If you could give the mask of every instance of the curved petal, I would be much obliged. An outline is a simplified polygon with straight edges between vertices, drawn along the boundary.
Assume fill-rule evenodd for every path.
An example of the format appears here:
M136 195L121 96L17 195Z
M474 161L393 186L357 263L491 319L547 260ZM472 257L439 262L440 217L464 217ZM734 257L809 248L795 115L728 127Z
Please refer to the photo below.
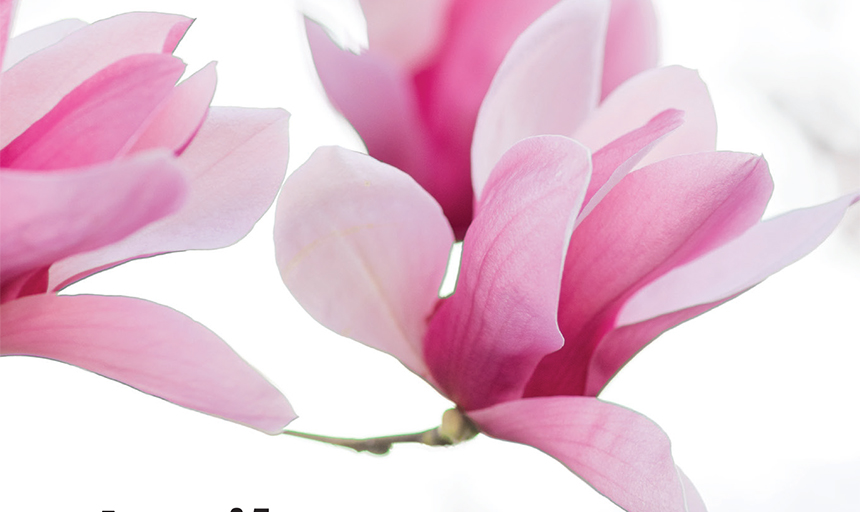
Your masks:
M478 113L471 153L472 167L472 184L476 197L480 197L483 187L499 157L516 142L529 136L554 134L570 136L597 105L599 98L604 45L610 6L608 2L600 0L561 1L527 28L514 43L495 75Z
M134 153L153 148L168 148L179 154L186 148L203 123L214 95L217 79L214 62L212 62L175 87L169 97L159 109L126 145L123 153Z
M58 169L90 165L109 160L119 155L130 139L140 129L172 92L185 67L181 61L173 56L161 54L142 54L125 58L96 73L67 95L49 112L3 149L0 154L4 166L21 169L39 170Z
M301 305L318 321L334 331L392 355L419 375L428 378L428 373L421 354L421 342L427 327L427 318L433 313L453 240L453 234L437 203L407 175L367 156L335 147L317 149L311 158L291 175L284 186L277 205L275 232L276 259L284 282Z
M645 70L656 66L659 54L657 19L651 0L612 0L612 8L610 14L606 40L602 84L601 101L626 80Z
M307 33L317 71L328 96L334 105L352 125L361 137L370 155L409 174L433 195L436 188L444 189L447 185L444 169L437 169L432 165L436 159L420 115L417 100L410 76L387 59L373 52L357 55L342 50L325 35L320 27L314 24L307 24ZM471 211L471 193L466 201ZM441 179L440 187L433 184Z
M590 362L586 384L586 394L597 394L631 358L661 333L734 297L759 283L769 276L803 257L815 248L832 232L849 206L860 199L860 194L855 193L815 207L793 211L756 225L737 238L693 261L670 271L634 294L620 310L615 326L598 345Z
M618 325L632 324L695 305L710 303L736 294L753 286L772 274L805 256L824 241L836 227L849 206L860 200L860 194L855 192L828 203L809 208L795 210L757 224L737 238L693 261L673 269L636 293L619 312Z
M527 139L513 146L502 158L492 174L479 204L479 211L464 239L460 273L454 295L444 300L431 320L424 347L425 358L435 380L446 395L466 410L484 407L501 401L519 397L528 378L540 358L560 347L564 341L558 328L557 315L561 271L574 220L583 200L591 169L588 151L575 141L559 136L541 136Z
M28 56L56 43L78 29L85 27L87 23L77 19L65 19L24 32L9 40L5 55L2 59L2 70L7 70Z
M677 110L669 109L657 115L645 125L619 138L597 151L592 157L593 169L592 177L585 198L585 204L577 219L576 224L581 223L609 192L661 141L669 134L682 125L684 116L683 112Z
M470 172L470 150L479 108L502 61L516 38L535 20L559 0L457 0L450 10L444 38L436 55L431 58L425 67L413 76L422 119L431 138L434 159L431 169L439 182L435 189L428 189L441 204L459 238L464 234L472 219L472 205L477 194L473 194Z
M631 512L674 512L703 511L702 500L687 479L674 464L670 441L663 430L649 419L633 411L589 397L560 396L514 400L476 411L470 411L468 415L485 434L500 439L532 446L552 456L602 494L625 510Z
M565 347L541 361L526 391L527 396L566 394L583 395L588 365L593 352L603 336L613 325L618 310L633 293L673 268L693 260L736 237L758 222L771 193L772 183L766 164L762 158L745 154L720 152L680 156L659 162L627 176L605 197L574 232L565 264L559 308L559 324L565 339Z
M443 37L448 12L453 0L413 0L406 2L399 0L363 0L361 4L367 23L370 50L375 53L380 52L396 62L401 68L416 70L435 52Z
M641 167L677 155L715 150L716 140L716 117L707 87L695 71L676 66L646 70L625 82L612 92L575 132L573 137L595 151L624 134L643 125L659 113L667 109L677 109L685 112L685 123L650 153L637 167Z
M174 15L138 12L119 15L90 25L74 32L56 44L28 57L3 74L3 87L0 91L0 116L3 120L3 130L0 136L0 147L5 146L50 110L66 95L86 79L112 63L129 56L144 53L171 53L191 23L192 19Z
M138 257L174 251L194 249L213 249L229 245L244 237L272 204L285 175L288 158L288 113L280 109L256 109L232 107L212 107L194 139L178 159L189 184L188 198L182 208L174 214L148 226L124 240L93 252L77 255L59 262L52 267L50 288L56 290L74 280L104 268Z
M44 173L36 173L3 169L0 173L0 214L0 248L4 282L18 274L50 264L61 258L116 242L152 222L177 210L185 197L186 187L182 172L172 155L159 152L88 168Z
M205 327L175 310L143 300L123 297L82 296L60 296L45 294L27 297L4 304L0 309L0 322L3 332L2 355L27 355L59 360L97 373L182 406L249 426L271 434L278 434L286 424L296 417L285 397L216 335Z

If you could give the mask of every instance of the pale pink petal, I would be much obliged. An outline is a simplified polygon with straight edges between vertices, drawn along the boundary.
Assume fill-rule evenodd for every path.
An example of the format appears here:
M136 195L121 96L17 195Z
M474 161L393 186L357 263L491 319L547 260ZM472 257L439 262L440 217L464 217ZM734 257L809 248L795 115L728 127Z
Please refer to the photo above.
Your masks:
M361 4L367 23L370 50L375 53L379 53L393 60L401 67L408 69L420 69L421 65L435 52L444 34L450 6L454 0L412 0L405 2L401 0L362 0Z
M464 409L475 409L520 396L527 379L541 357L559 348L564 343L556 320L562 265L575 217L581 206L591 169L588 151L575 141L559 136L543 136L526 139L515 145L502 157L492 174L479 204L479 210L464 239L461 266L455 292L441 304L431 321L424 348L426 362L441 391Z
M182 172L172 155L160 152L142 155L138 158L98 165L90 168L41 173L26 172L4 169L0 173L0 193L0 246L4 281L22 272L48 265L61 258L116 242L148 224L177 210L185 196L186 187Z
M285 175L288 159L288 113L280 109L258 109L231 107L212 107L194 139L178 159L189 185L189 194L183 207L174 214L148 226L128 238L94 252L78 255L55 264L51 271L51 289L57 289L93 271L141 256L183 250L220 248L234 243L246 235L272 204Z
M707 88L695 71L676 66L671 66L644 71L622 84L609 95L592 114L574 133L574 138L594 150L643 125L659 113L667 109L677 109L685 112L685 124L668 137L646 157L640 162L639 167L676 155L714 150L716 141L716 118Z
M165 148L172 149L178 154L184 150L204 121L214 94L217 80L214 62L209 64L175 87L167 100L126 146L127 152L132 153L154 148Z
M549 134L571 135L597 105L599 99L604 42L610 7L608 2L594 0L561 2L548 11L522 33L513 45L495 75L478 114L471 152L472 168L472 184L476 197L480 197L484 184L499 157L516 142L529 136Z
M37 170L58 169L90 165L109 160L117 156L130 139L172 92L175 84L184 71L185 66L179 59L165 54L140 54L123 59L95 74L63 98L53 109L0 151L0 158L6 167Z
M2 66L4 71L10 68L28 56L56 43L78 29L87 26L87 23L77 19L65 19L22 33L9 40Z
M371 51L359 56L342 50L327 37L319 26L309 23L307 27L308 37L317 71L330 100L359 133L371 156L408 173L432 194L452 188L444 171L433 165L438 160L421 119L417 100L410 76L387 59ZM468 196L454 203L462 202L468 204L470 218L471 214L471 190Z
M35 356L58 360L89 370L182 406L252 427L275 435L296 416L284 396L215 334L186 316L164 306L134 298L93 296L60 296L46 294L26 297L4 304L0 309L0 321L3 333L2 354Z
M677 267L637 292L625 305L619 314L618 325L632 324L667 313L695 305L710 303L737 294L760 282L770 275L805 256L824 241L835 228L850 205L860 200L860 194L852 193L831 202L814 207L792 211L756 225L739 237L685 265Z
M656 116L645 125L623 136L597 151L592 157L593 173L585 198L585 204L576 221L578 226L618 182L622 180L663 138L683 124L683 112L669 109Z
M560 396L514 400L476 411L469 411L468 415L486 435L500 439L533 446L556 459L599 492L628 512L682 512L703 510L698 494L673 461L670 440L662 429L646 417L625 408L588 397Z
M3 120L3 130L0 136L0 148L6 145L54 107L62 98L85 80L110 64L131 55L143 53L171 53L191 23L191 19L180 16L155 13L138 13L124 14L97 22L74 32L56 44L30 56L3 74L3 86L0 90L0 116Z
M626 363L633 356L664 331L727 301L759 283L767 277L806 255L821 243L834 229L848 207L860 199L860 194L855 193L816 207L793 211L756 225L737 238L691 262L675 268L634 294L621 309L616 321L616 327L605 335L594 352L588 370L585 394L597 394Z
M631 77L645 70L656 66L659 55L658 32L656 15L651 0L612 0L612 5L606 39L601 98L603 99L618 86Z
M565 347L541 361L526 391L528 396L564 394L583 395L588 365L592 353L603 336L613 325L618 310L633 293L673 268L693 260L736 237L758 222L772 191L772 183L766 164L762 158L746 154L720 152L680 156L662 161L628 175L609 193L574 231L565 265L559 309L559 324L565 339Z
M409 176L368 156L335 147L317 149L309 160L289 177L278 201L275 230L276 259L284 282L297 300L316 320L336 332L393 355L416 373L427 378L428 372L422 359L421 346L428 320L438 302L438 293L454 238L438 204Z

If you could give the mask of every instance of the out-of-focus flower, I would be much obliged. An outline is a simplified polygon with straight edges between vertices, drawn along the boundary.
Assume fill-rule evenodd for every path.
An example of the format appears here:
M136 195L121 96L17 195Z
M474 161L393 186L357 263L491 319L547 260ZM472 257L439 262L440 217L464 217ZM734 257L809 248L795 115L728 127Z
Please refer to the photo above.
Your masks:
M478 109L505 54L521 31L559 0L425 0L405 2L394 0L361 0L368 24L369 51L357 56L336 47L317 26L308 26L308 35L319 76L332 103L340 110L361 136L371 156L407 172L438 200L460 239L471 221L474 197L470 181L470 150ZM658 53L655 15L650 0L612 0L611 10L588 25L577 25L580 40L590 39L596 31L602 34L598 44L587 47L575 45L566 49L572 53L590 52L583 64L599 69L597 75L585 74L594 84L579 83L576 89L554 91L544 102L572 101L584 105L595 105L630 76L656 65ZM570 32L574 30L557 24L552 30ZM538 47L546 43L534 41Z
M153 13L130 13L93 23L67 20L33 30L9 41L4 33L0 55L5 55L0 83L0 182L3 191L0 206L0 354L46 357L85 368L183 406L276 434L295 415L285 397L214 333L177 311L141 299L85 295L56 295L65 285L128 260L172 251L224 247L243 237L271 204L286 171L288 155L288 115L284 110L209 107L217 81L213 62L177 85L186 65L171 54L193 20L181 16ZM0 12L6 33L12 8Z
M525 30L505 58L480 109L472 149L472 181L478 197L474 219L465 235L456 291L448 298L437 297L455 235L438 202L407 175L373 158L335 148L322 148L286 181L276 212L276 255L283 280L302 306L326 327L392 355L453 401L483 434L532 446L553 456L624 509L634 511L705 510L699 495L673 462L668 438L660 428L640 414L595 398L623 365L660 333L734 297L810 251L828 235L859 194L761 221L773 185L765 160L753 155L713 151L715 123L708 92L695 73L679 68L648 69L619 86L599 105L580 89L599 91L602 65L595 53L603 44L608 1L565 0Z

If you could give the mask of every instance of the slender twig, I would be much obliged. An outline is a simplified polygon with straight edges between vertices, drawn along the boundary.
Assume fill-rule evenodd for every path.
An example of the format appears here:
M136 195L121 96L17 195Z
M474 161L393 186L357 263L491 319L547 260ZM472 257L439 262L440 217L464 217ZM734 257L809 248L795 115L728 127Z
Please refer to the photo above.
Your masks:
M456 409L450 409L443 414L442 424L438 427L415 433L361 439L333 437L288 430L282 432L283 434L349 448L359 452L365 451L380 455L388 453L393 445L397 443L417 443L429 446L449 446L473 438L478 432L477 428L463 413Z

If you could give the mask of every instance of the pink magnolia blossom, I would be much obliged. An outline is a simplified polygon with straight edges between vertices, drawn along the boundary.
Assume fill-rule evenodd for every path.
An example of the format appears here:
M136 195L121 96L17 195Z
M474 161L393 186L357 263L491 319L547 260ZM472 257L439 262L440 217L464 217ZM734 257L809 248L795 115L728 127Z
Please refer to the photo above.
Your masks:
M715 123L709 94L696 73L675 67L647 70L626 81L599 103L603 43L608 1L565 0L542 16L517 39L498 71L481 106L471 150L471 177L478 198L474 219L464 237L456 290L444 300L438 294L455 234L440 204L410 176L374 158L337 148L322 148L287 180L277 206L275 234L277 262L288 289L314 318L334 331L392 355L458 405L480 431L492 437L534 446L554 457L625 510L651 512L704 510L704 504L692 484L674 463L667 434L644 416L596 397L623 365L660 333L734 297L810 251L828 235L859 194L761 221L773 184L764 159L754 155L714 151Z
M295 416L285 397L210 330L173 309L135 298L56 294L66 285L127 260L173 251L224 247L243 237L271 204L285 174L288 155L288 115L284 110L209 107L217 81L213 62L177 85L186 65L171 54L193 20L180 16L152 13L129 13L90 24L66 19L7 40L12 4L3 0L0 56L6 55L0 82L0 181L3 190L0 205L0 304L0 354L44 357L79 366L180 405L276 434Z
M408 173L438 200L460 239L471 221L474 196L470 181L470 150L478 109L505 54L521 31L559 0L424 0L405 2L397 0L361 0L368 24L369 51L359 56L338 49L317 26L308 26L308 35L319 76L331 101L352 124L366 144L369 154ZM570 95L588 94L584 99L596 104L630 76L656 65L658 53L656 21L651 0L612 0L611 10L591 25L579 25L583 40L600 31L599 49L594 48L591 57L603 70L588 79L597 79L597 87L554 92L548 101L557 102ZM579 46L569 48L575 53Z

